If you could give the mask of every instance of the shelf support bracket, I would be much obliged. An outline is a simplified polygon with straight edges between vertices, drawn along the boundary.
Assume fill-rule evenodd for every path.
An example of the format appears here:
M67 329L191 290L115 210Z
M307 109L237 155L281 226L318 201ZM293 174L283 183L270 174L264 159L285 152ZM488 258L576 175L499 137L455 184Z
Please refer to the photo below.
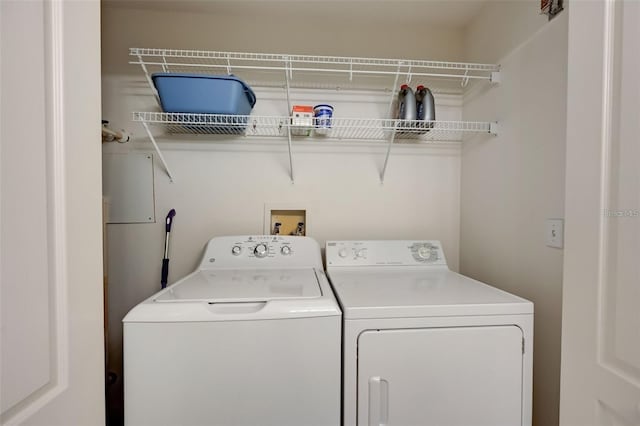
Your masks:
M153 93L157 103L160 107L161 104L159 96L157 91L155 88L146 66L142 58L142 56L138 52L137 56L145 75L145 77L152 92Z
M489 125L489 133L494 136L497 136L498 134L499 127L497 122L490 122Z
M391 89L391 95L389 101L388 107L387 116L389 119L393 118L393 102L396 94L398 81L399 80L400 70L403 62L399 62L397 68L393 85Z
M289 125L287 126L288 144L289 161L290 175L290 179L292 184L294 184L295 183L294 176L293 161L292 156L292 143L291 126Z
M399 62L397 68L393 85L391 90L391 94L388 107L387 117L391 120L394 118L393 107L393 103L396 93L400 72L403 62ZM383 185L391 149L391 147L395 138L397 123L393 121L394 124L392 133L390 137L383 166L380 176L381 183Z
M287 127L288 144L289 166L290 175L291 183L295 183L294 177L294 173L292 151L291 119L292 108L290 96L290 62L285 55L285 85L288 109L287 116L289 117Z
M462 79L461 86L464 88L468 85L469 81L469 69L468 64L465 68L465 72Z
M395 139L396 129L400 122L394 121L394 125L391 136L390 136L388 144L385 158L382 170L380 176L380 183L384 185L384 181L387 167L391 149L393 143Z
M165 51L163 51L162 58L163 63L162 64L162 68L165 73L169 72L169 69L165 54Z
M350 82L353 81L353 59L350 59L349 77L349 80Z
M160 150L152 133L149 128L148 124L144 121L141 121L146 131L148 136L152 143L157 154L171 182L175 181L174 180L172 174Z
M490 79L489 79L492 84L497 84L501 83L501 75L500 71L493 71L492 73L491 71Z

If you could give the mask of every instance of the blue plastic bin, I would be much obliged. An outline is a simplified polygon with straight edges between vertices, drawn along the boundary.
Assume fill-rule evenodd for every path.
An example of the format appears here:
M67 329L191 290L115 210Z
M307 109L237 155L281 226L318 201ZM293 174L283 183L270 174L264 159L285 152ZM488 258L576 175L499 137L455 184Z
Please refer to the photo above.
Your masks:
M215 75L168 73L154 73L152 78L160 97L162 107L165 112L186 113L204 113L215 114L248 115L257 101L255 95L249 86L241 80L231 75Z
M163 110L170 113L211 114L238 115L249 115L256 102L255 94L247 84L233 75L217 75L166 73L154 73L152 78L158 92ZM189 123L182 126L190 131L198 133L207 133L240 134L245 130L248 121L246 117L224 117L198 116L188 118Z

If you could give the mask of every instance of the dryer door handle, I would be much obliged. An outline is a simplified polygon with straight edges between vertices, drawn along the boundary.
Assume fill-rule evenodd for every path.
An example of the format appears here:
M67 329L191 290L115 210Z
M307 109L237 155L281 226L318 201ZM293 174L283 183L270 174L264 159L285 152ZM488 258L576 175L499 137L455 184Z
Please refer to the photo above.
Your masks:
M389 410L389 385L388 381L380 377L371 377L369 380L369 426L384 426L388 424Z

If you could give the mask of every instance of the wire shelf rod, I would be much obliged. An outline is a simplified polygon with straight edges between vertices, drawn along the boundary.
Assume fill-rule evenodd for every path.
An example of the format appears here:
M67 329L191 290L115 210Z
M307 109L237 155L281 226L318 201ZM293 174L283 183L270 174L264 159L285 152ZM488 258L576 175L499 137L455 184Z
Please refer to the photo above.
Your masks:
M210 124L207 120L228 120L230 124L234 122L244 124L248 122L266 125L277 124L288 125L290 117L284 116L238 115L185 113L151 112L133 112L133 121L146 122L153 124L177 123L184 124ZM415 128L416 120L388 119L382 118L332 117L332 127L361 127L380 126L388 128ZM420 123L431 123L439 128L447 130L467 130L471 131L488 130L491 123L476 121L436 121Z
M353 75L355 74L378 75L395 75L396 71L367 70L351 69L327 68L288 67L284 66L252 66L234 65L233 69L241 69L267 71L279 71L286 70L289 72L311 72L342 73ZM478 75L451 74L439 73L431 73L401 70L399 74L424 77L452 78L491 80L491 75L482 76ZM145 61L145 65L167 66L191 68L207 68L230 69L226 64L206 64L176 63L172 62L168 63L154 62ZM137 61L134 61L129 64L143 64Z
M254 121L265 124L277 122L286 122L291 118L287 116L238 115L211 114L189 113L145 112L133 112L133 121L144 121L157 124L168 123L196 124L201 123L207 124L204 119L221 119L236 120L237 122L246 121ZM414 120L390 119L381 118L333 117L332 122L333 127L338 127L342 126L347 127L369 126L377 124L392 123L385 126L391 128L403 123L409 123L405 127L410 128L412 124L418 122ZM482 129L488 129L490 122L470 121L442 121L436 120L428 123L433 123L437 126L453 130L478 130L480 125Z
M360 57L318 56L308 55L276 54L210 51L163 49L131 48L129 53L133 56L161 56L190 59L229 60L260 61L279 61L288 60L292 62L311 63L332 63L345 65L382 66L396 67L399 63L404 63L413 67L452 69L466 69L482 71L499 71L499 65L493 64L438 61L403 59L368 58Z
M476 67L464 64L452 66L450 65L445 66L437 65L424 65L416 64L410 61L401 61L381 64L371 63L343 62L329 62L307 61L299 61L291 60L290 63L305 64L324 64L349 67L354 67L358 66L363 67L386 67L390 69L394 68L399 64L408 67L416 68L454 70L466 71L467 69L472 72L492 72L500 70L498 66L492 66L485 68L480 66ZM185 66L189 65L198 66L220 66L221 64L201 62L195 63L172 61L174 62L167 62L168 65L181 65ZM163 63L156 60L131 60L128 64L139 65L145 64L150 65L159 65ZM230 65L233 67L241 66L251 68L259 68L261 65ZM258 62L285 62L286 58L279 58L278 60L260 61ZM224 66L231 64L225 62ZM196 59L194 58L184 58L187 59ZM304 67L301 69L309 69ZM350 68L344 68L348 70Z
M480 122L437 121L429 122L411 121L405 120L345 118L332 118L332 128L326 129L311 127L314 137L335 140L368 140L372 142L389 141L390 136L394 137L393 142L408 142L412 140L419 142L437 141L442 142L461 142L466 134L476 133L497 134L495 123ZM249 116L144 112L136 112L133 117L134 121L141 122L146 126L150 125L161 126L166 134L184 134L207 135L213 137L221 135L256 137L271 137L286 138L289 144L289 132L296 127L291 124L290 117L276 116ZM296 141L306 138L295 136ZM293 153L291 153L291 166L293 166Z

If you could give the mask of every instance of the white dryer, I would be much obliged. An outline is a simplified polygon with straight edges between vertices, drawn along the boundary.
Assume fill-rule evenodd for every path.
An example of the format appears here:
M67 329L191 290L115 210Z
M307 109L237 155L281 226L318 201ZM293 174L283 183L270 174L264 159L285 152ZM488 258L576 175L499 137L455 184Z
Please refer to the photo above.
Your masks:
M328 275L343 311L343 422L345 426L359 425L414 426L427 425L450 426L527 426L531 424L533 327L533 303L449 270L440 243L436 241L333 241L326 244L326 259Z
M208 244L197 270L136 306L124 317L124 380L126 425L180 425L184 426L221 425L251 426L262 425L287 426L314 425L323 426L339 424L340 418L340 370L341 312L323 271L319 246L313 239L305 237L246 236L213 238Z

